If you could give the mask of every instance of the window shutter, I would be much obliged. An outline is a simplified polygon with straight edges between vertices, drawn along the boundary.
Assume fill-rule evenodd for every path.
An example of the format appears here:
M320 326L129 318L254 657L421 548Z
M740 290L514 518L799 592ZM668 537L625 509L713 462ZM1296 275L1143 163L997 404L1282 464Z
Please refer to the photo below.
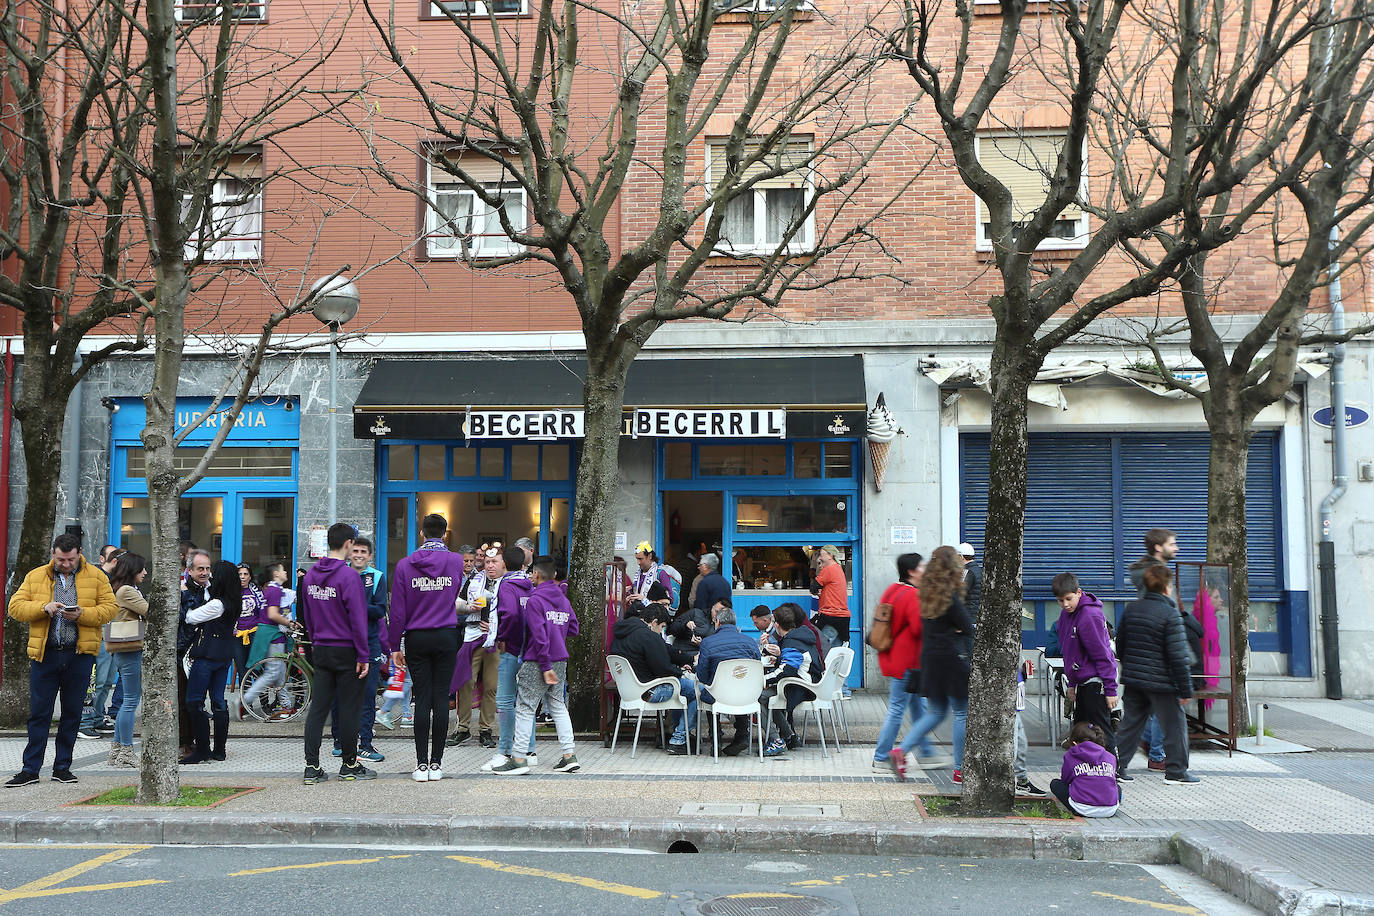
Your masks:
M519 168L519 162L510 163L509 167L505 168L497 161L459 149L437 151L436 160L443 159L456 164L477 181L484 183L496 183L515 180L508 168ZM461 183L455 175L446 171L437 161L432 169L432 181L436 184L451 183Z
M1049 185L1049 177L1055 167L1058 155L1064 141L1064 135L1030 135L1026 136L982 136L979 141L979 158L982 165L1013 193L1012 219L1017 222L1026 221L1045 200ZM1056 218L1064 220L1077 220L1083 213L1076 204L1070 203ZM978 199L979 223L988 221L987 212L982 200Z
M811 141L806 139L791 139L745 170L742 180L747 180L754 176L780 168L786 170L780 175L760 180L754 187L759 190L805 187L808 183L810 167L807 163L811 155ZM714 184L727 172L725 141L711 141L710 146L710 179ZM756 143L746 143L742 156L747 157L756 152L760 146Z

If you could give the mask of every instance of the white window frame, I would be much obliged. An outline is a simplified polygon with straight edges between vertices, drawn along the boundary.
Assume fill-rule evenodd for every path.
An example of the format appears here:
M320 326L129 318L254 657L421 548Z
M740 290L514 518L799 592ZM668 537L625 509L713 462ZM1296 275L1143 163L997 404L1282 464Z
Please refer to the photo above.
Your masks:
M258 179L224 175L213 181L210 197L205 204L211 209L207 219L204 214L200 225L209 225L213 231L217 221L216 210L235 205L248 208L232 218L227 229L234 228L233 223L244 218L256 218L256 233L248 232L232 235L227 231L206 245L203 256L205 261L252 261L261 259L263 234L264 192L262 182ZM199 225L192 228L186 244L185 258L192 259L198 254L201 244ZM256 186L255 193L245 199L243 194L231 189L230 182L240 182ZM191 199L188 194L183 200L183 215L189 208Z
M176 0L174 8L176 21L190 21L213 20L217 18L221 4L233 10L235 20L246 22L262 22L267 19L268 0Z
M753 191L754 221L754 238L749 244L736 244L724 235L724 223L722 227L722 234L714 250L716 254L728 256L754 256L771 254L778 250L778 242L769 243L766 238L767 191L771 189L754 187ZM804 254L815 250L815 214L814 209L807 213L805 221L782 251L787 254ZM711 174L711 164L714 150L724 146L725 139L709 140L706 145L706 162L705 177L707 194L711 193L714 186L714 180ZM802 172L800 187L803 193L803 206L809 204L814 188L811 166ZM814 151L813 143L809 138L806 142L808 155Z
M1073 236L1066 238L1052 236L1045 239L1037 246L1037 251L1076 250L1084 248L1088 242L1089 232L1088 214L1084 209L1073 222ZM1014 133L995 131L979 132L975 139L975 152L981 163L983 153L982 146L984 140L1017 139L1030 136L1041 137L1066 137L1066 130L1028 130ZM993 245L985 227L982 217L985 206L974 193L975 245L977 251L993 251ZM1082 178L1079 197L1087 200L1087 176L1085 168ZM1084 154L1086 162L1086 142L1084 143Z
M483 0L450 0L456 3L468 2L472 8L468 15L473 18L485 18L489 15L487 2ZM528 0L519 0L519 9L514 11L498 10L494 14L497 18L524 15L528 14ZM429 2L429 18L440 19L449 19L442 7L443 3Z
M451 194L470 200L469 214L477 214L480 208L485 219L494 214L473 190L435 164L431 157L428 167L428 182L425 212L426 254L430 259L463 259L465 250L456 233L451 235L445 230L443 216L436 204L438 194ZM526 248L505 235L472 233L467 238L467 257L478 259L515 256L523 252ZM517 181L486 181L482 186L489 191L504 193L515 192L518 196L523 220L528 223L528 202L525 190ZM517 226L521 231L527 226Z
M722 2L716 0L718 8L718 14L773 12L781 5L781 0L745 0ZM809 0L800 0L796 5L797 12L810 12L815 10L814 3Z

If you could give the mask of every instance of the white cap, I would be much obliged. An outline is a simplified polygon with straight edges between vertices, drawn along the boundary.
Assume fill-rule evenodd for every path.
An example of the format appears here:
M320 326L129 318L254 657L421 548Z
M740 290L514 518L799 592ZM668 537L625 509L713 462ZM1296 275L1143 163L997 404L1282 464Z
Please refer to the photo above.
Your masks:
M974 548L968 542L964 542L959 544L957 549L961 556L967 557L971 557L975 556Z

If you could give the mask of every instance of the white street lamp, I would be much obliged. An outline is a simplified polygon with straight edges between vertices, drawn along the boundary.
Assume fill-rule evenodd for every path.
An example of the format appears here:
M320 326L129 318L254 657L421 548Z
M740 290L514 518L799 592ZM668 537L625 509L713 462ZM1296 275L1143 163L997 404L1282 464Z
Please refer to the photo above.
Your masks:
M310 295L315 299L311 311L319 321L328 326L330 333L329 360L329 382L328 477L327 494L328 520L331 525L337 522L337 348L339 328L357 314L360 302L360 295L355 283L343 276L321 278L312 285Z

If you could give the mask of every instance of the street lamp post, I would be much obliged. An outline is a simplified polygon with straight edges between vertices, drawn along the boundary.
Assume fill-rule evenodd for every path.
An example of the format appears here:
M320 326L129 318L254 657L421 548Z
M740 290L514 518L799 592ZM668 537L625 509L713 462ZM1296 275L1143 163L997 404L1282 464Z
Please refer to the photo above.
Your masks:
M359 308L360 294L355 284L346 277L338 276L318 279L311 287L311 294L315 300L312 311L317 320L328 326L330 335L329 356L329 400L327 514L330 526L337 521L337 348L339 328L355 316Z

